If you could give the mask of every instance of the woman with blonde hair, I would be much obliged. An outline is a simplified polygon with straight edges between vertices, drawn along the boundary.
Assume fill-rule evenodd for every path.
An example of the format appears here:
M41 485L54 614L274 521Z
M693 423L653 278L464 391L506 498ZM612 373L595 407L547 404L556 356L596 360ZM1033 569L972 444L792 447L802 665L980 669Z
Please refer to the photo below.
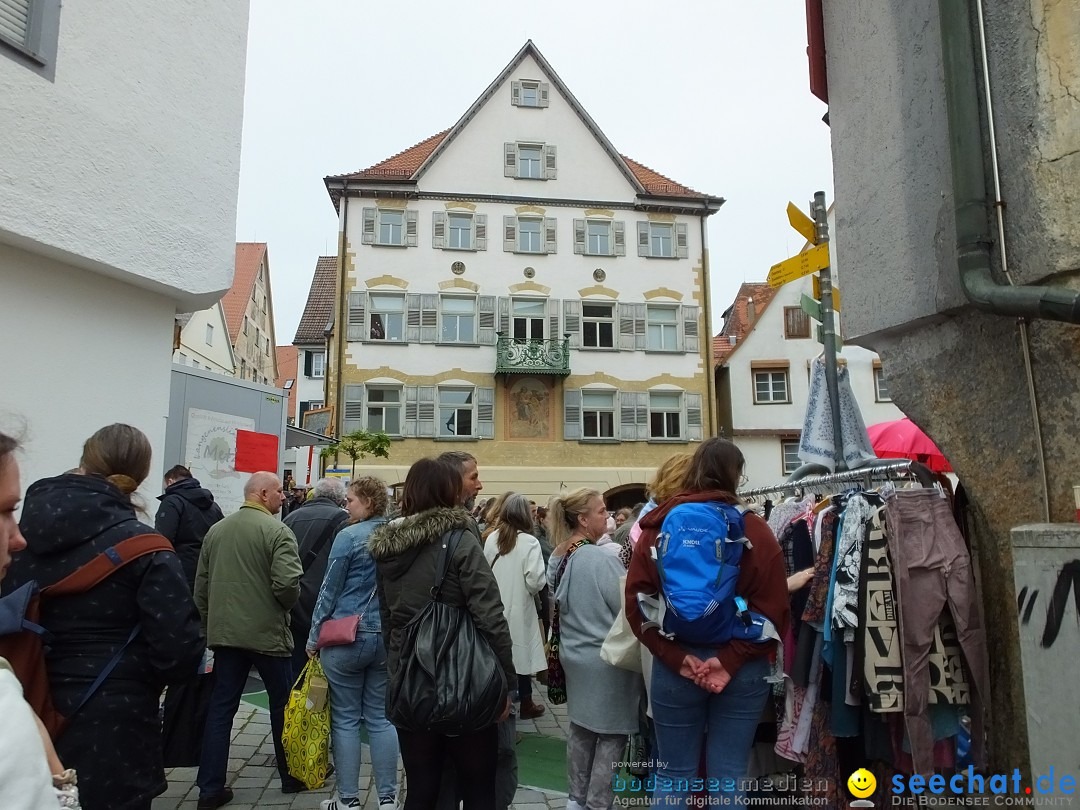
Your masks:
M481 539L486 541L489 536L499 528L500 518L505 504L508 498L514 494L512 491L507 491L497 497L492 499L488 504L483 513L483 526Z
M583 488L552 499L548 519L550 536L555 548L549 561L548 576L557 601L551 632L558 635L558 656L566 679L565 688L570 726L567 738L569 789L568 810L613 806L612 763L620 761L629 735L638 729L638 705L641 693L641 675L606 664L600 657L600 649L621 607L620 580L624 570L617 558L595 545L606 529L607 511L599 491Z

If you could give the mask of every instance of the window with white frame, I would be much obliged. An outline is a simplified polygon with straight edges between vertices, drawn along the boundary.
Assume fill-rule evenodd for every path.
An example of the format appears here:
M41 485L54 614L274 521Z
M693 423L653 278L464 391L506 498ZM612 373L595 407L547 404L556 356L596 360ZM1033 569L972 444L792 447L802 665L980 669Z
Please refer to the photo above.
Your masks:
M476 299L472 297L450 296L442 296L440 301L441 335L441 342L448 343L458 342L463 343L476 343Z
M366 390L366 398L367 402L365 424L366 430L374 432L382 432L394 436L401 435L402 421L402 388L394 386L379 386L367 385Z
M875 399L879 402L890 402L892 401L887 382L881 367L877 366L873 369L875 389Z
M649 223L649 232L650 256L657 257L669 258L674 256L673 225L663 223Z
M370 340L400 342L404 340L405 317L405 294L372 292L369 295L369 316L368 334Z
M557 153L555 145L539 143L524 143L506 142L504 146L504 175L518 179L545 180L554 180L557 175Z
M758 368L753 371L754 393L754 404L767 404L786 403L790 401L789 378L788 368Z
M582 428L582 437L588 439L613 439L615 435L615 391L595 391L586 389L581 391Z
M650 439L682 439L682 394L678 392L651 392L649 396L649 411Z
M612 255L612 240L611 236L612 222L604 220L587 220L586 227L586 249L587 255L606 256Z
M378 235L377 244L384 245L404 245L404 213L399 210L380 209L378 216Z
M531 107L535 107L539 106L539 82L535 81L521 81L520 106Z
M650 258L687 258L689 254L688 229L687 222L667 222L639 221L637 225L638 249L638 256Z
M448 237L447 246L452 249L471 250L473 247L472 241L473 215L453 212L448 214Z
M588 348L615 348L615 303L597 303L582 301L582 346Z
M523 179L543 179L543 149L541 145L523 144L518 146L518 172L517 177Z
M205 340L207 345L212 346L213 342L214 329L212 324L207 324L206 327Z
M544 253L543 232L543 223L541 219L529 218L518 218L518 252L529 253Z
M325 374L325 353L321 351L310 352L311 366L311 372L309 376L313 378L323 378Z
M519 341L532 340L543 340L545 336L545 320L546 308L545 301L534 299L512 299L512 335L514 339Z
M445 437L470 437L474 435L475 411L475 389L471 388L440 387L438 391L439 435Z
M800 443L798 439L785 439L781 440L782 470L782 474L786 476L794 472L802 464L798 452Z
M670 306L648 305L646 309L646 319L647 349L653 351L676 351L678 347L678 308Z
M511 82L511 98L513 106L536 108L543 108L548 106L549 100L549 84L536 80L524 79Z

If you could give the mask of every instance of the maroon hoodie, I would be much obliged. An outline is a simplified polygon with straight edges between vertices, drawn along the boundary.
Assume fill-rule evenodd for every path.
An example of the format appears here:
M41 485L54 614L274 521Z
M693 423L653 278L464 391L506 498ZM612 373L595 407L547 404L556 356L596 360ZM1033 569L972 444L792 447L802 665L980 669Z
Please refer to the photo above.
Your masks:
M626 617L634 633L650 651L672 671L677 673L687 652L679 643L663 636L655 626L642 633L642 626L645 620L638 607L637 593L655 595L660 593L661 583L656 563L651 554L665 516L676 506L683 503L709 501L737 502L735 496L721 491L706 491L675 496L645 515L640 522L642 530L632 555L625 586ZM745 516L746 535L752 546L743 552L737 584L737 593L746 599L751 609L772 620L781 638L785 634L790 618L790 610L785 568L781 550L768 524L755 514L748 512ZM776 646L774 641L761 643L733 640L717 647L716 656L729 674L734 677L743 664L752 659L770 655Z

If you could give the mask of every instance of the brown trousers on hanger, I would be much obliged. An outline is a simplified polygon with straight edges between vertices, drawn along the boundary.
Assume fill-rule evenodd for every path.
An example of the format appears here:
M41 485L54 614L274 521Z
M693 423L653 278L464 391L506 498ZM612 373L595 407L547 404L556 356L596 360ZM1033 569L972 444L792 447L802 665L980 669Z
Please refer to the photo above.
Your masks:
M910 743L915 773L929 776L933 771L933 736L927 708L930 688L929 653L938 619L946 605L953 617L961 650L974 688L970 708L972 720L972 752L976 767L985 767L986 759L984 740L985 726L984 709L989 700L988 655L969 554L947 501L932 489L897 490L886 502L889 552L892 560L903 650L905 725Z

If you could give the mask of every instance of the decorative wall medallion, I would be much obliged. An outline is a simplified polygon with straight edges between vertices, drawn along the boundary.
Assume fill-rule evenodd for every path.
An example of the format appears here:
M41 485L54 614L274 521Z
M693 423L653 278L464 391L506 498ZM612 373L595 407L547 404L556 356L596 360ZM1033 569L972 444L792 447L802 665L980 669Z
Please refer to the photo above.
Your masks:
M466 268L464 262L460 261L454 261L451 266L451 271L456 275L460 275L464 274Z
M603 282L606 278L606 274L604 270L598 267L593 273L593 277L596 282Z
M524 277L528 279L532 279L535 275L535 271L533 267L525 267L523 273Z

